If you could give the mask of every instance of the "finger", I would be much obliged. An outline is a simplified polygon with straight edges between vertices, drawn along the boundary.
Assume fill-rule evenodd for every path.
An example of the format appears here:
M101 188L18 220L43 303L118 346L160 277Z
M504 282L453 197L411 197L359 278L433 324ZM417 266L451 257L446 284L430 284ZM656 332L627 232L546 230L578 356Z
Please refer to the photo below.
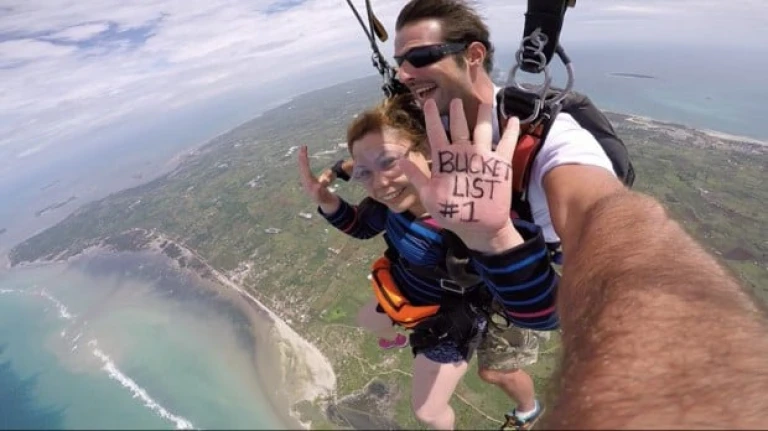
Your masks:
M325 186L331 183L334 178L335 178L335 174L330 170L332 169L326 169L318 176L317 181L321 184Z
M309 160L306 146L302 146L299 150L298 155L298 162L300 174L301 182L305 189L309 190L313 184L316 180L311 171L309 164Z
M515 150L519 136L520 126L518 117L511 117L507 122L504 130L497 147L496 152L505 160L512 160L513 154Z
M414 163L407 159L400 159L399 166L408 179L413 185L416 190L421 194L420 191L427 187L429 179Z
M450 106L450 117L449 121L450 125L451 141L452 144L463 143L470 143L471 138L463 106L461 99L452 99Z
M425 117L425 122L427 135L431 152L432 160L436 160L440 151L448 147L450 143L447 138L443 123L434 100L430 99L425 102L423 110Z
M473 143L482 151L490 151L492 147L493 131L492 117L493 113L493 105L483 103L479 105L478 112L477 123L474 130Z

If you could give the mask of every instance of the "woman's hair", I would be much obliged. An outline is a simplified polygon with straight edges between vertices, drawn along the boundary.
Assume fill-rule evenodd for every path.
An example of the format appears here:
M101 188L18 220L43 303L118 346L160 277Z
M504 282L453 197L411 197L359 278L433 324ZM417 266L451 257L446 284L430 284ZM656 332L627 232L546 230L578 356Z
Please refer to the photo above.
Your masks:
M381 132L386 127L392 128L404 138L412 142L412 149L428 156L429 152L426 130L423 111L416 104L411 94L405 94L386 99L374 107L363 112L356 117L349 126L347 132L348 153L352 153L354 142L362 138L369 133Z

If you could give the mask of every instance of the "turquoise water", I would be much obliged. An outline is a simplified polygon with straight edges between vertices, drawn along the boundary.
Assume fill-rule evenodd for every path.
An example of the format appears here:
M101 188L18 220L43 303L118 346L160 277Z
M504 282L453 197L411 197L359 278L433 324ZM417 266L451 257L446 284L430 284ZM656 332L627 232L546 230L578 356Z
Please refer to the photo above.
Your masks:
M37 428L81 429L155 429L204 428L271 429L284 427L260 387L254 363L254 345L247 320L224 302L190 286L191 282L153 259L121 256L96 260L75 268L60 265L14 271L0 276L0 387L16 389L0 392L0 429Z

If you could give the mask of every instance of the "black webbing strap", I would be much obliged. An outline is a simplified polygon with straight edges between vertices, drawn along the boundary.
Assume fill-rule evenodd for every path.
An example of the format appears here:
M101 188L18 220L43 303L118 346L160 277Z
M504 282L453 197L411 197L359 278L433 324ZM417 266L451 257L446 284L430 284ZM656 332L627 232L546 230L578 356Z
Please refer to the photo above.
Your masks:
M528 3L523 34L523 57L525 61L521 62L520 68L524 71L530 73L541 73L543 69L552 59L559 41L560 34L567 8L575 5L575 0L528 0ZM534 43L532 35L537 28L547 37L547 43L542 52L546 58L546 62L542 65L536 53L538 48Z

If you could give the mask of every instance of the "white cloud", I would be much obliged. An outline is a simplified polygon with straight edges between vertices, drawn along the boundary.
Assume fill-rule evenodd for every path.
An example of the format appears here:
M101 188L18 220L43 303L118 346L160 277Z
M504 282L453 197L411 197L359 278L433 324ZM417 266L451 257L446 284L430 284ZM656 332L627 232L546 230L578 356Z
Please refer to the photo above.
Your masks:
M1 171L3 155L20 154L31 157L30 147L37 151L120 121L130 115L157 115L230 92L280 85L333 63L357 59L361 65L369 63L368 46L355 19L344 0L307 0L276 14L267 13L277 4L270 0L148 0L141 3L118 0L5 0L0 20L0 156ZM734 25L721 28L718 36L708 23L734 19L765 24L766 1L762 0L732 0L727 7L713 0L578 0L576 8L569 10L563 38L567 41L640 38L660 40L671 37L697 39L696 29L710 29L706 37L741 37L754 30L754 26ZM489 0L481 2L479 9L487 19L495 40L509 46L518 43L522 27L525 1ZM394 39L394 19L404 0L373 0L374 8ZM391 54L391 40L384 47L385 54ZM363 13L364 2L356 3Z
M48 42L31 39L18 39L0 43L0 65L5 64L12 64L16 62L39 59L50 59L60 57L66 57L74 52L76 48L68 46L61 46L52 44Z
M38 146L23 151L19 153L16 157L20 159L24 158L39 152L42 150L42 147Z
M51 38L69 41L82 41L87 40L103 32L108 30L109 26L105 23L95 23L91 24L76 25L55 33L50 36Z

